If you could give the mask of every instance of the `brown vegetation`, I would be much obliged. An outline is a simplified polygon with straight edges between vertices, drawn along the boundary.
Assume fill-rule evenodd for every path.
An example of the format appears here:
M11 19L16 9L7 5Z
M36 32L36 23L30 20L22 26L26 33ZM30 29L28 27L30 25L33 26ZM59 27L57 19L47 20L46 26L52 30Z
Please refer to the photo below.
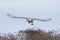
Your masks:
M49 31L48 33L46 32L41 30L37 30L29 29L30 30L20 31L15 35L13 34L9 34L5 35L5 34L1 36L0 35L0 40L60 40L60 35L52 35L54 34L51 35Z
M54 36L44 31L38 30L26 30L25 32L27 35L26 39L29 40L59 40L60 36L59 38L58 35L56 35Z

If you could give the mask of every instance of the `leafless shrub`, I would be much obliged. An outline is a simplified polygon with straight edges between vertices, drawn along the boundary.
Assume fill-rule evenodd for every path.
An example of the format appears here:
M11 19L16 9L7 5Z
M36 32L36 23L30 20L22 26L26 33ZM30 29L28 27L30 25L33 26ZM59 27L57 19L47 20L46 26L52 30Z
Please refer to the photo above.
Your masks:
M50 32L46 32L39 29L40 30L29 29L24 31L20 31L15 35L10 33L6 35L7 34L1 35L0 36L0 40L60 40L60 34L52 36L54 35L52 34L51 36L51 30ZM52 33L53 33L53 32L52 31Z
M27 34L26 39L29 40L59 40L59 37L56 35L54 36L44 31L39 30L35 30L31 29L33 30L26 30L25 33Z
M14 34L8 34L8 40L16 40L16 38Z

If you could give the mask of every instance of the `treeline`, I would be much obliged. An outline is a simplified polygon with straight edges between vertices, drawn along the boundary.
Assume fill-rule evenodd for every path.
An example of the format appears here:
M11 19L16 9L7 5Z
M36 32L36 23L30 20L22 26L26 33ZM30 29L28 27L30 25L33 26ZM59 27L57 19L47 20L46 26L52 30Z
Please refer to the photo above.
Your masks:
M20 31L15 34L10 34L12 33L7 34L3 34L1 35L0 33L0 40L60 40L60 34L57 34L57 35L52 32L53 31L46 32L39 29L40 30L27 29L29 30L21 31Z

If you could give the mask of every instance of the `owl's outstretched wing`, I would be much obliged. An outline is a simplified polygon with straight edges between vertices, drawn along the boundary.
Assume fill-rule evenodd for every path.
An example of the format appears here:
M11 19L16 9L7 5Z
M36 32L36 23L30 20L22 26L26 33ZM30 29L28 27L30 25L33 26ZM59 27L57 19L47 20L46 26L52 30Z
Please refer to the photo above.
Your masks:
M35 20L47 22L51 20L52 20L52 18L42 19L33 18L33 20Z
M6 15L12 18L16 18L23 19L28 19L25 17L17 17L10 14L8 14Z

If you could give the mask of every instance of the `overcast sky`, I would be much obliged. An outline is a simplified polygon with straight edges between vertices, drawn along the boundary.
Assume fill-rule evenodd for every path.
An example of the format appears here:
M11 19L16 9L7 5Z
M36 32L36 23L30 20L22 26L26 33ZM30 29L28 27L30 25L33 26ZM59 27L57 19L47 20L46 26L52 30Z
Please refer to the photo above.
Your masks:
M20 30L24 30L29 28L33 28L38 29L38 28L46 31L49 30L60 30L60 0L0 0L0 31L1 33L5 33L12 32L12 33L17 31ZM40 18L51 18L53 19L49 22L43 22L39 21L41 22L37 21L34 21L34 25L32 26L29 24L28 24L26 20L20 19L14 19L10 18L6 15L7 13L17 16L27 17Z

